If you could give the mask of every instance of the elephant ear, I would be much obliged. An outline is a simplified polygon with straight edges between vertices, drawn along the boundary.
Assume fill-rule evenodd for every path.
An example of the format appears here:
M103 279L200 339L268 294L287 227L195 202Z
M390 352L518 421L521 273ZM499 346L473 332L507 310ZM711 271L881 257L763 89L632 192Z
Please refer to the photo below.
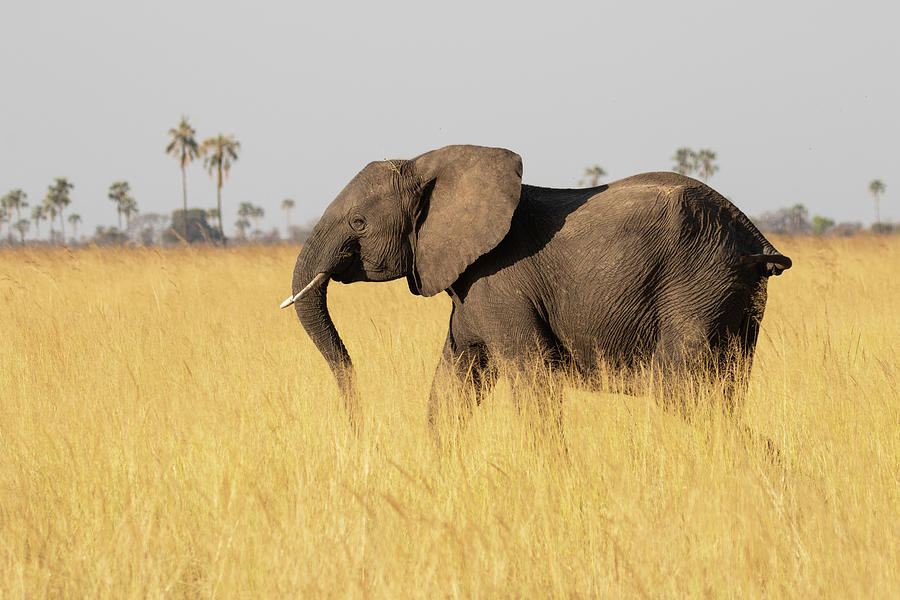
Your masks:
M425 296L432 296L450 287L463 271L478 258L493 249L508 233L513 214L519 202L521 190L522 164L520 155L505 149L463 145L445 147L422 155L411 161L419 189L424 190L417 211L425 215L416 230L415 265L418 291Z

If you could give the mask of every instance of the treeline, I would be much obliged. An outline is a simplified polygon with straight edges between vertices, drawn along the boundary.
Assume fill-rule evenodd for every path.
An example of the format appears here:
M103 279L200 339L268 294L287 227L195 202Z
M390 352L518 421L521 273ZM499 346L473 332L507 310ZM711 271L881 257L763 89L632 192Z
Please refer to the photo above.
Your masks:
M74 185L67 178L56 178L41 202L30 204L26 193L20 189L12 190L0 199L0 245L66 245L75 246L84 244L113 245L135 244L148 245L175 245L185 243L220 243L224 241L218 209L189 208L186 214L184 209L177 209L168 215L152 212L141 214L128 182L116 181L109 187L108 198L113 202L118 226L97 226L92 236L79 236L78 229L83 220L78 213L66 213L66 209L72 203L71 194ZM248 202L241 203L237 211L238 219L235 224L239 234L231 242L240 244L257 243L303 242L312 227L290 225L290 212L296 203L291 199L284 199L281 204L285 217L285 236L276 228L265 231L260 228L260 220L266 215L263 208ZM42 236L41 225L46 222L47 228Z
M72 202L71 194L74 184L65 177L54 178L41 201L30 206L25 191L16 188L0 198L0 244L12 245L39 244L47 245L95 243L99 245L172 245L188 243L241 244L302 243L312 227L291 225L290 215L296 203L291 198L283 199L280 206L285 218L284 237L277 228L265 231L260 228L260 221L265 215L265 209L250 202L239 203L236 213L237 238L226 240L223 224L222 191L231 169L238 159L241 146L234 136L220 134L197 142L196 131L183 116L177 127L169 129L169 142L164 151L175 158L182 175L182 207L167 215L153 212L141 214L128 181L116 181L111 184L107 196L114 205L118 226L98 226L92 236L78 238L78 228L82 221L80 214L66 211ZM900 233L900 226L880 220L880 199L887 189L883 181L876 179L870 182L868 190L874 201L875 222L867 231L860 222L836 223L833 219L819 215L811 215L803 203L765 213L752 219L763 232L793 235L825 235L846 236L864 232L879 234ZM716 152L710 149L695 150L681 146L672 156L672 171L707 181L719 171ZM205 172L216 182L216 208L188 208L187 166L202 157ZM600 185L608 173L597 164L586 167L578 185L593 187ZM41 224L45 220L48 225L47 237L41 237ZM68 222L70 237L65 233Z
M85 244L112 245L172 246L197 243L220 244L222 240L216 217L216 209L189 208L186 219L183 209L179 209L168 215L157 213L141 213L132 218L124 231L113 227L108 228L98 227L94 236L81 242ZM266 230L251 227L247 220L247 226L239 229L238 236L228 240L229 245L297 243L304 243L311 230L311 226L302 226L288 225L285 234L277 228ZM187 237L183 236L187 230Z
M123 227L98 225L93 234L77 236L77 232L70 229L72 235L67 236L64 243L62 231L55 230L42 237L24 237L29 228L20 226L3 232L0 242L0 246L40 246L65 245L71 247L95 244L101 246L123 245L138 246L173 246L198 243L221 244L222 240L214 209L189 208L186 219L184 209L178 209L169 215L152 212L132 214ZM237 236L227 240L229 245L297 243L305 242L313 226L288 225L284 232L277 227L265 230L251 226L248 220L245 227L240 227Z
M870 228L866 229L861 222L845 222L837 223L831 218L819 215L810 215L808 209L802 204L795 204L790 207L764 213L753 220L762 232L792 235L810 235L849 236L861 233L869 233L878 235L895 234L900 234L900 225L888 222L882 222L880 216L880 197L886 190L886 186L879 178L870 182L868 190L874 201L875 219Z
M803 204L796 204L790 207L764 213L752 219L759 229L766 233L773 233L787 235L810 235L843 237L864 233L868 233L880 235L900 233L900 228L893 223L877 222L872 224L870 228L866 229L861 222L844 222L836 223L833 219L819 215L811 215Z

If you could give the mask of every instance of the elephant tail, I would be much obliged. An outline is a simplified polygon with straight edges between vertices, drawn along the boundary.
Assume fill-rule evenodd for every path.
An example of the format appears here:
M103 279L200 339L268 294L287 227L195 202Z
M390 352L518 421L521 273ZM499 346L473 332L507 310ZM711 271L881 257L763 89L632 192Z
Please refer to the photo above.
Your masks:
M785 270L791 268L792 262L789 257L779 254L767 254L754 254L741 257L740 264L743 266L748 266L764 264L767 276L775 276L779 275Z

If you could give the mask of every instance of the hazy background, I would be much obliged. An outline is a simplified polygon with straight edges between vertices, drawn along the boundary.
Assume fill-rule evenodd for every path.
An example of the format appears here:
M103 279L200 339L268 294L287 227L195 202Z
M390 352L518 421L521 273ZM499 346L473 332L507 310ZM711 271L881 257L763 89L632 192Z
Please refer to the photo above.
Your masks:
M721 169L709 182L750 215L797 203L838 221L873 221L874 211L867 183L876 177L886 182L881 220L899 220L900 52L896 31L900 16L896 3L858 1L831 7L818 2L543 3L541 10L516 2L375 2L362 4L275 2L4 2L0 8L0 194L21 186L32 205L41 200L54 176L67 176L75 185L69 212L83 215L82 234L116 222L115 205L105 197L113 180L129 180L141 212L168 212L181 206L181 174L174 159L164 154L168 131L186 113L200 140L218 133L235 134L243 148L222 193L226 232L233 232L237 203L247 201L265 207L264 229L285 224L280 200L294 198L293 224L316 218L351 177L370 160L410 156L451 143L505 146L523 155L525 183L574 187L586 165L598 163L608 171L607 182L642 171L671 169L673 151L680 146L715 149ZM215 206L215 186L197 161L188 168L189 205L208 208Z

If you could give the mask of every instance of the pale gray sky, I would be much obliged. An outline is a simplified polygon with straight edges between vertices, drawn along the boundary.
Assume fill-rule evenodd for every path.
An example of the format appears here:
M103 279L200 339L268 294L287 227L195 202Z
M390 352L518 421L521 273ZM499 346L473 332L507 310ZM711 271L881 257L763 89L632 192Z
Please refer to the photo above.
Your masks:
M227 230L239 202L250 201L266 208L265 228L284 224L280 200L295 198L294 223L315 219L352 176L370 160L410 156L451 143L505 146L523 155L525 183L561 187L574 186L586 165L600 163L612 180L645 171L671 169L673 151L681 145L717 150L721 169L709 182L750 215L797 203L837 220L872 221L874 208L866 186L875 177L888 184L882 203L882 219L900 220L900 45L897 34L900 12L896 2L540 2L541 8L526 8L527 2L323 2L67 1L7 1L0 4L0 194L20 186L38 203L55 175L74 181L72 211L82 214L86 232L117 219L106 191L113 180L128 179L142 212L168 212L182 205L180 173L174 160L164 154L168 130L186 113L200 137L234 133L242 144L242 152L223 191ZM187 170L190 205L214 207L215 187L198 162Z

